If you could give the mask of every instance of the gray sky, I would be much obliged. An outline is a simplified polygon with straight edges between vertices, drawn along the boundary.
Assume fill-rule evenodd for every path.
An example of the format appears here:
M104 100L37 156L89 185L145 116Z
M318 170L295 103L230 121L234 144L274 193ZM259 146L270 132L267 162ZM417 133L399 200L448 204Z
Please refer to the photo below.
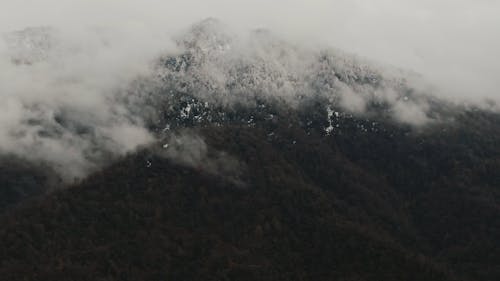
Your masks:
M130 30L130 39L133 43L135 34L147 31L153 34L175 32L206 17L216 17L236 28L266 27L283 36L310 43L317 42L325 43L387 63L421 72L431 81L440 85L443 96L476 98L491 97L500 99L498 88L500 79L500 1L492 0L300 0L166 0L19 0L2 0L0 12L0 30L5 31L35 25L50 25L69 30L89 26L109 26L121 29L126 34Z

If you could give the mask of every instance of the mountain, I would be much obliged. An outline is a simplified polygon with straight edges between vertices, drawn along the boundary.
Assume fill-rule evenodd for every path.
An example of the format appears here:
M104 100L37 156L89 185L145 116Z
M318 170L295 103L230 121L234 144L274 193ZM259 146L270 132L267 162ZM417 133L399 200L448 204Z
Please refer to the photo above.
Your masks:
M372 63L337 50L315 50L299 48L259 29L243 39L228 32L220 22L210 19L195 26L177 41L182 54L160 56L153 66L153 75L133 81L127 91L114 99L135 116L140 116L148 130L156 136L156 142L116 159L104 168L75 183L65 184L45 175L49 168L22 163L1 166L3 181L13 190L31 190L31 186L50 186L24 196L12 196L0 215L0 275L6 280L498 280L500 276L500 173L500 114L478 106L454 104L412 86L418 75Z

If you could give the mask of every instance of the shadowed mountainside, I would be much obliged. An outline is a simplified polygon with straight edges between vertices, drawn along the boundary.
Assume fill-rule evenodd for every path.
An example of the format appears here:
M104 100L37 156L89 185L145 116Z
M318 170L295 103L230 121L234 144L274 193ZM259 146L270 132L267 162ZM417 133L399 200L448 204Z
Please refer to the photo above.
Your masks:
M360 131L357 119L345 119L336 135L324 135L324 126L301 128L298 115L276 115L272 122L258 123L251 127L239 125L209 126L190 129L205 139L210 150L223 150L243 163L238 181L204 170L204 166L190 167L179 165L159 153L162 144L126 157L105 170L97 173L75 186L22 205L4 214L1 220L0 274L10 280L58 280L333 280L497 280L499 273L498 217L500 213L498 182L498 115L481 112L464 112L455 126L434 127L422 133L390 123L380 123L377 131ZM316 121L325 120L324 111Z
M128 143L125 138L112 139L107 129L95 130L89 121L65 107L49 107L55 114L43 114L22 124L29 129L11 137L22 136L41 144L63 145L81 153L81 162L98 171L71 184L63 184L49 167L51 158L34 158L45 164L32 164L19 156L4 155L0 170L0 280L347 280L500 280L500 114L470 105L459 105L436 98L411 86L412 76L364 64L361 59L331 50L317 52L299 49L262 30L251 33L247 47L222 29L217 21L209 20L194 26L189 33L177 41L181 54L160 57L155 63L152 77L141 77L131 83L123 93L110 94L106 100L116 112L109 121L138 126L157 141L122 157L113 149L119 143ZM33 61L15 60L24 68L47 58L41 54ZM57 155L58 173L67 169L65 155ZM31 48L31 40L17 40Z

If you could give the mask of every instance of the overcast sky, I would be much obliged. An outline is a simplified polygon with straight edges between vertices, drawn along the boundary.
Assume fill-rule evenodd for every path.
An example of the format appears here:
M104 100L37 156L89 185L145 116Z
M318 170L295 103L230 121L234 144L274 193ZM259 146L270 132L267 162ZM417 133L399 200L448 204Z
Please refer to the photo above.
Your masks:
M181 0L2 0L0 10L0 27L2 31L17 29L27 26L48 25L69 29L87 26L109 26L121 28L125 31L131 29L155 33L164 32L174 32L206 17L217 17L233 27L242 28L264 27L291 38L308 42L321 42L381 61L421 72L434 82L445 86L444 94L473 97L499 97L500 65L500 1L494 0L306 0Z

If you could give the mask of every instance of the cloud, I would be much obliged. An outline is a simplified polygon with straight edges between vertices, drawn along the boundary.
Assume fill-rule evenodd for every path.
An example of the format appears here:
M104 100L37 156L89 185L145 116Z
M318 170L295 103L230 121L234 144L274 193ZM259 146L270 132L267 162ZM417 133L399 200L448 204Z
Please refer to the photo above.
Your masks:
M32 160L45 161L54 166L65 179L80 177L94 169L111 156L119 155L153 139L140 120L134 116L117 101L129 82L148 71L148 66L152 56L158 52L155 48L163 48L165 44L151 45L152 41L147 42L148 49L142 43L123 42L118 33L99 30L81 31L78 38L62 34L59 30L50 28L29 28L19 32L6 34L3 48L0 52L0 97L2 101L0 117L0 151L7 153L15 153Z
M206 173L219 176L238 185L243 185L241 178L243 170L243 165L237 159L222 151L215 150L209 147L201 136L192 130L182 130L182 131L174 133L168 135L164 142L163 148L158 154L169 159L174 162L181 165L199 170Z
M448 87L443 90L444 94L469 97L498 96L496 77L500 76L500 64L494 58L498 57L500 48L500 37L497 30L500 25L500 2L491 0L425 0L421 1L405 0L315 0L311 1L287 0L266 1L226 0L203 1L199 0L173 0L169 1L153 0L109 0L104 2L96 0L78 1L48 0L4 0L0 13L0 25L4 31L20 29L29 26L49 26L70 30L88 26L109 26L126 30L130 28L143 28L155 33L175 33L204 18L216 17L236 28L267 28L296 40L312 42L323 41L343 49L402 67L414 69L435 82ZM130 42L138 42L134 38L136 34L130 33Z
M145 127L145 115L155 116L155 109L142 108L140 100L153 89L129 88L140 77L154 81L151 65L158 56L179 54L184 46L172 42L194 23L208 17L216 17L226 24L233 39L231 50L221 50L202 60L197 69L187 72L188 76L172 76L181 79L197 78L191 85L198 95L209 101L230 104L232 99L252 101L256 93L274 94L296 106L300 94L315 89L330 97L334 94L340 97L340 105L353 112L363 112L374 98L391 105L393 117L403 122L426 123L428 104L412 97L402 103L402 91L398 87L398 77L405 77L406 84L416 92L426 93L429 89L441 98L479 103L486 99L493 103L500 101L498 78L500 74L500 38L496 29L500 26L500 2L484 0L437 0L433 1L385 0L329 1L325 0L301 1L176 0L169 1L151 0L68 1L58 0L4 0L0 12L0 31L6 40L0 40L0 152L18 154L33 160L49 162L66 178L80 177L99 167L103 162L152 141L154 137ZM354 81L351 70L357 68L349 63L363 65L361 71L366 79L384 78L379 89L341 82L332 78L335 74ZM334 46L384 64L393 64L395 68L379 67L360 58L346 60L336 52L324 52L325 46ZM246 38L249 30L256 28L270 29L274 35L261 31ZM395 69L399 67L416 72L421 75L403 75ZM248 67L238 76L233 75L243 66Z

